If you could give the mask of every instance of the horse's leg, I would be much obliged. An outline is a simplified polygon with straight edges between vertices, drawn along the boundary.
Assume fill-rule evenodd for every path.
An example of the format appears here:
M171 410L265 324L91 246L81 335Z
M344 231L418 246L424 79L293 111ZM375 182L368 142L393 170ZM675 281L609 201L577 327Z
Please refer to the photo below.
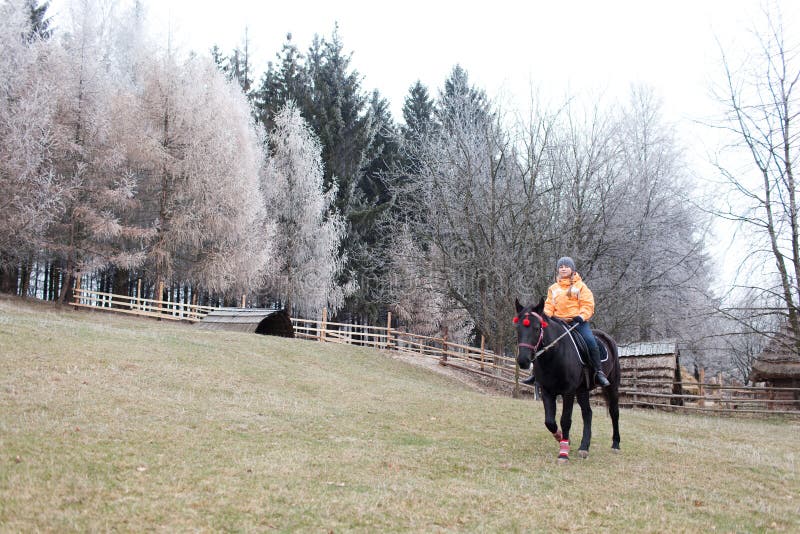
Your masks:
M583 390L577 393L577 397L578 403L581 409L583 424L582 438L578 453L581 458L588 458L592 432L591 430L593 413L591 408L589 392L588 390Z
M561 440L561 434L556 423L556 396L542 389L542 400L545 413L545 425L557 440Z
M620 448L619 416L619 400L618 383L612 383L612 387L606 388L604 392L605 393L610 417L611 417L613 433L612 436L612 451L619 452Z
M559 441L560 443L560 448L558 458L559 463L563 463L569 461L569 437L572 421L572 415L575 397L574 394L562 394L562 412L560 422L563 435Z

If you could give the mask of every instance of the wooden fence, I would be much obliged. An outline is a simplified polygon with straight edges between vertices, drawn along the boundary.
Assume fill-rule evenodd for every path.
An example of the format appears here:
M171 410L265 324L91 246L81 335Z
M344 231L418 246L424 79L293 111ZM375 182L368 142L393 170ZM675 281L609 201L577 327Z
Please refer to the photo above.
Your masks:
M438 337L421 335L394 328L329 322L324 309L321 320L291 318L296 337L323 342L348 344L400 352L421 358L433 359L439 363L513 386L518 391L535 391L534 387L519 383L518 378L528 377L528 371L518 371L515 358L497 354L485 348L485 341L481 339L481 348L451 342L446 336ZM624 407L645 407L675 411L739 414L777 414L800 416L800 388L778 388L747 386L726 386L716 383L687 383L639 378L635 376L623 376L620 391L628 398L623 398L620 405ZM75 285L73 306L170 320L196 322L216 308L183 303L119 295L79 288ZM684 391L692 389L698 390L697 394L661 393L665 391ZM390 313L387 318L387 326L392 322Z
M72 306L88 308L162 319L179 321L183 320L192 322L200 320L211 311L217 308L185 303L119 295L75 287L73 291L74 295Z
M292 318L296 337L324 342L342 343L394 351L411 355L416 357L436 360L439 364L449 366L532 391L534 387L519 383L516 379L518 371L515 358L497 354L485 348L485 339L481 339L481 348L451 342L446 336L438 337L420 335L389 327L382 327L329 322L324 310L320 321ZM387 318L387 325L391 324L391 312ZM526 371L523 377L528 376Z
M650 382L646 381L630 382L623 381L619 392L627 394L629 398L621 402L621 406L655 408L673 411L700 412L735 415L756 414L776 414L800 416L800 388L791 388L756 386L726 386L711 382L692 383L667 382ZM673 394L652 392L656 388L674 387L681 386L684 391L689 388L699 388L698 394Z

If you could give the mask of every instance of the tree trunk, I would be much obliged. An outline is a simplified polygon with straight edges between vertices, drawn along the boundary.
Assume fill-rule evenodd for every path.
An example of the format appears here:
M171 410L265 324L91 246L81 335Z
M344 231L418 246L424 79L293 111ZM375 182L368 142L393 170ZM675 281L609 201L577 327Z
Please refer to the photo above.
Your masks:
M15 268L8 266L0 269L0 292L5 293L9 293L16 292L16 285Z

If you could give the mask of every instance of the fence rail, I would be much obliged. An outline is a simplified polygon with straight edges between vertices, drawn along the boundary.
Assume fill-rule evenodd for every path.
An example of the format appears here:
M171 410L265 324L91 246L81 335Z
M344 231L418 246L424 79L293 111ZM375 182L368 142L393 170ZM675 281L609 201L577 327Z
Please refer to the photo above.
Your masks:
M439 364L448 366L511 385L522 390L535 391L534 387L519 383L520 375L515 358L497 354L485 348L483 339L479 348L451 342L446 336L438 337L416 334L389 327L328 322L324 309L321 320L291 318L296 337L303 339L376 348L436 360ZM675 411L734 414L777 414L800 416L800 388L720 385L714 383L676 382L624 376L620 389L621 396L620 407L647 407ZM196 322L217 308L184 303L126 296L75 287L73 306L170 320ZM699 394L663 393L665 386L674 391L699 390ZM391 325L391 313L386 324Z

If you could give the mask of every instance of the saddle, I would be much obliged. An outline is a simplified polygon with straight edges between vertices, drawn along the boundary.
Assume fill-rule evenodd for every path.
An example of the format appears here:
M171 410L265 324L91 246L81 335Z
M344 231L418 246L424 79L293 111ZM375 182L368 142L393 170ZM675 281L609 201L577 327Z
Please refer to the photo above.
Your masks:
M577 347L579 358L583 367L584 373L586 380L587 386L591 387L594 382L594 373L591 366L588 347L582 335L574 329L568 333ZM600 353L600 358L601 364L607 361L608 357L608 352L604 343L599 336L595 336ZM552 317L551 321L560 324L565 328L569 329L572 325L558 318ZM597 332L593 328L593 333Z
M594 385L594 373L590 363L590 357L587 345L582 335L575 330L571 330L568 334L569 338L573 341L578 351L578 357L583 369L584 378L587 388L591 389ZM608 360L608 352L604 341L601 340L601 337L596 335L597 342L600 352L600 358L601 364ZM572 325L562 320L555 317L548 317L549 321L558 324L568 330ZM521 382L532 386L535 382L535 377L532 372L529 377ZM594 334L598 332L593 329Z

